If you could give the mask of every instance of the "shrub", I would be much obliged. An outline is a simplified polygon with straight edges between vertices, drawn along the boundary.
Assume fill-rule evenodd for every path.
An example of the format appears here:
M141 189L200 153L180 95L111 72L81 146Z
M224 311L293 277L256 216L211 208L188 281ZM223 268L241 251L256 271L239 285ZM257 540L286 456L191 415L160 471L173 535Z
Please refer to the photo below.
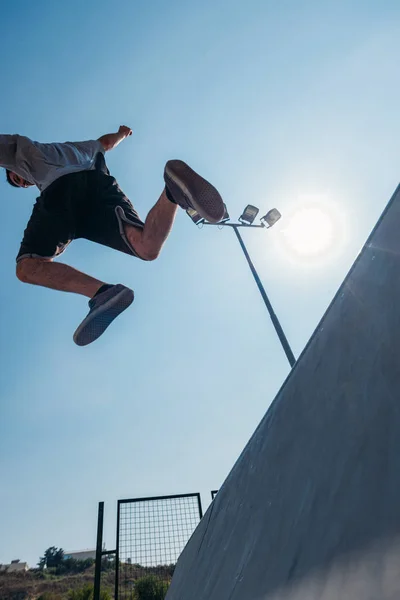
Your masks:
M116 566L116 562L114 557L109 557L107 556L102 558L101 565L101 569L102 571L106 571L115 570Z
M56 575L62 575L76 573L80 573L84 571L93 566L95 560L90 558L85 560L79 560L72 558L67 558L62 561L56 568Z
M93 585L87 584L82 587L78 589L70 591L68 596L68 600L93 600L93 596L94 590ZM101 600L113 600L110 594L107 590L103 590L100 595Z
M135 590L136 600L164 600L165 597L168 590L169 585L167 582L160 580L156 577L152 575L143 577L137 580L135 586Z
M73 590L69 593L68 598L70 600L92 600L93 598L93 586L90 584L86 584L81 588L74 590Z
M8 600L29 600L29 596L28 592L22 591L12 591L7 595Z

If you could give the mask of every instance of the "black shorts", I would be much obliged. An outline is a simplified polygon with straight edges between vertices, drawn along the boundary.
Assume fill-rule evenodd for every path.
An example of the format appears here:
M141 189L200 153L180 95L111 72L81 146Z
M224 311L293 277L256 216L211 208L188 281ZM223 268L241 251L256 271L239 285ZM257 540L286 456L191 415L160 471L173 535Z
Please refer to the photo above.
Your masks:
M96 170L73 173L60 177L44 190L37 200L26 229L16 261L26 258L54 258L62 253L73 239L83 238L101 244L134 256L138 256L126 237L124 230L124 222L143 230L144 225L131 203L122 191L113 177L109 175L103 157L99 155L97 163L100 167Z

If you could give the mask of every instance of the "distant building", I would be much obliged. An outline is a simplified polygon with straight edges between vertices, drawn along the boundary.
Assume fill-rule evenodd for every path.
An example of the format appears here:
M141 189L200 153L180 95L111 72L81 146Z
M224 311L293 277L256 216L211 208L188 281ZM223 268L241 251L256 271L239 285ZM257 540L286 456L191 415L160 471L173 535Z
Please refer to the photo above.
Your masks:
M96 550L94 549L88 549L86 550L74 552L64 552L64 559L68 559L71 558L79 561L83 561L89 559L95 559L96 555Z
M4 572L5 571L9 573L16 572L25 572L29 570L29 566L26 562L22 562L18 559L14 559L16 560L12 560L10 564L0 564L0 571Z

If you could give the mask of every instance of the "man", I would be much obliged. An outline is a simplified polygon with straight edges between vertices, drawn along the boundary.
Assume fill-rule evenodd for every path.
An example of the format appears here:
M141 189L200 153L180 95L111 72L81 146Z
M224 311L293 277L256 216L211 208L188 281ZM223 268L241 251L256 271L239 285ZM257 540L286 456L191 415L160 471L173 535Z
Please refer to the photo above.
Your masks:
M80 294L89 298L89 312L75 332L74 341L81 347L97 339L114 319L133 302L134 292L122 284L113 285L96 279L65 264L54 262L73 239L84 238L110 247L146 261L151 261L157 258L171 230L178 205L186 210L192 208L209 221L218 223L224 216L224 205L218 191L183 162L178 160L168 160L164 172L165 189L143 223L132 205L106 167L104 155L133 133L129 127L121 126L118 131L91 141L43 144L19 135L0 135L0 165L6 169L7 182L14 187L25 188L37 185L40 192L25 232L17 258L17 276L21 281L62 291Z

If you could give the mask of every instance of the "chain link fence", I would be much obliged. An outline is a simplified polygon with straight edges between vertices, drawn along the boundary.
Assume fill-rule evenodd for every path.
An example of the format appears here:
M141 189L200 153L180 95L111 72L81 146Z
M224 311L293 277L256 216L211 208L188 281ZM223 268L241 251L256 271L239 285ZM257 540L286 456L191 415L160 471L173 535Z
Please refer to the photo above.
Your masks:
M115 593L115 600L136 600L141 597L165 597L178 558L202 517L202 510L200 494L179 495L131 499L118 501L116 562L117 566Z

